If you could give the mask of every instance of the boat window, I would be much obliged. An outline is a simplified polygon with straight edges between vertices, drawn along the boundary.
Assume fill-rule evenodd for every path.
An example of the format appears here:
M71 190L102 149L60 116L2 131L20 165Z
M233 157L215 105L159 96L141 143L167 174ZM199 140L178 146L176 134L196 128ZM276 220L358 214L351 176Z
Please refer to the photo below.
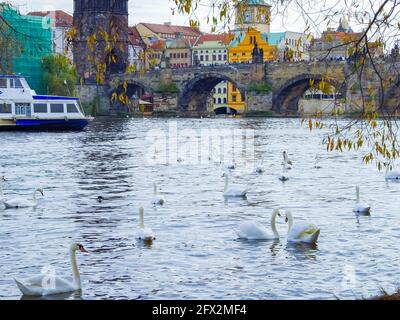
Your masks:
M46 113L48 112L47 108L47 104L34 104L34 113Z
M5 103L0 105L0 113L3 114L8 114L12 113L12 108L11 104L5 104Z
M64 105L62 104L52 104L50 105L51 111L51 113L64 113Z
M75 104L67 104L67 112L70 113L79 113L79 111L76 106Z
M23 87L22 83L20 79L10 79L10 88L23 88Z
M5 78L0 78L0 88L7 88L7 79Z

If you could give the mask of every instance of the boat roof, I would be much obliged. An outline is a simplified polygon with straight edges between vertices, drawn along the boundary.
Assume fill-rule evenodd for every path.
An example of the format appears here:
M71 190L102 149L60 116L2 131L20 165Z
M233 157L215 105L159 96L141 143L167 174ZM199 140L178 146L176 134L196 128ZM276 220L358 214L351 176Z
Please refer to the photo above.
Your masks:
M77 101L80 99L76 97L70 97L58 96L40 95L34 95L32 96L34 100L56 100L54 101L60 100Z
M0 78L26 78L22 75L6 75L0 74Z

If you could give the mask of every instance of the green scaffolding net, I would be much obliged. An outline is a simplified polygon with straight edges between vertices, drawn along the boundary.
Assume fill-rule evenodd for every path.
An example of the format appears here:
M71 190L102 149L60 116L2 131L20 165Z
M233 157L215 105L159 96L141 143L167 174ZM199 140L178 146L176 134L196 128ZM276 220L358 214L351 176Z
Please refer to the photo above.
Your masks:
M11 72L25 76L32 89L41 94L46 92L43 82L42 58L52 53L52 40L51 19L47 17L39 17L22 15L10 5L5 3L0 3L0 56L1 54L0 63L4 65L0 73Z

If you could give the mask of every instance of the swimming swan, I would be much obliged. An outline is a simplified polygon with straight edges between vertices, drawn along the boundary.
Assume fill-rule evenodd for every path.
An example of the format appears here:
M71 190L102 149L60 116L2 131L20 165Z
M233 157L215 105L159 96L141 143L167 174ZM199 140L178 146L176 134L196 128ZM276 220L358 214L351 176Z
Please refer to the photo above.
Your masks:
M356 188L356 205L353 209L353 212L357 214L369 215L371 211L371 207L367 204L363 203L360 203L360 188L358 185Z
M248 191L249 191L248 188L243 187L241 186L237 186L229 187L229 178L227 173L224 173L222 177L225 177L224 197L228 198L232 198L237 197L246 198Z
M83 246L79 244L72 244L69 251L70 255L70 259L72 272L73 276L72 282L62 278L56 276L56 274L52 277L51 275L44 273L30 279L26 280L25 284L15 279L14 279L18 287L23 295L30 296L42 296L53 295L77 291L81 289L81 284L80 275L77 264L76 257L76 251L87 252Z
M157 185L155 182L153 186L154 188L154 189L153 193L154 197L151 203L155 206L160 205L164 205L165 201L165 199L161 196L158 195L158 192Z
M22 198L16 198L9 200L0 200L5 206L6 209L21 208L36 207L37 205L36 194L37 192L41 193L42 196L44 196L43 189L41 188L37 188L33 193L33 200L29 200Z
M387 167L385 177L386 180L396 181L400 181L400 172L396 171L390 171L390 167L388 164Z
M251 221L245 222L240 224L237 229L234 230L240 239L253 240L275 240L279 239L279 235L276 226L276 220L277 216L281 217L279 209L275 209L271 218L271 228L272 232L265 227L257 221Z
M142 206L139 210L139 230L138 230L136 235L136 239L142 241L152 241L156 239L153 230L150 228L145 228L144 223L144 209Z
M302 243L315 244L320 236L320 229L313 224L305 223L297 223L293 226L293 216L291 212L287 210L286 215L286 222L289 223L287 241L294 243Z
M284 162L283 160L282 165L286 168L284 169L291 170L293 165L293 164L291 160L289 160L288 155L286 151L283 152Z

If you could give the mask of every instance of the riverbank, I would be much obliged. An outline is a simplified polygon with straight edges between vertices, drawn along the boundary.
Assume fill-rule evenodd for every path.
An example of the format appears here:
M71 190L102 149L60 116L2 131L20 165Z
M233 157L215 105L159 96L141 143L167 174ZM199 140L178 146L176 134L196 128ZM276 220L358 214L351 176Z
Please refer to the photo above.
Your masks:
M395 301L400 300L400 288L396 293L392 294L389 294L385 292L383 292L381 296L378 296L371 299L371 300L384 301Z

